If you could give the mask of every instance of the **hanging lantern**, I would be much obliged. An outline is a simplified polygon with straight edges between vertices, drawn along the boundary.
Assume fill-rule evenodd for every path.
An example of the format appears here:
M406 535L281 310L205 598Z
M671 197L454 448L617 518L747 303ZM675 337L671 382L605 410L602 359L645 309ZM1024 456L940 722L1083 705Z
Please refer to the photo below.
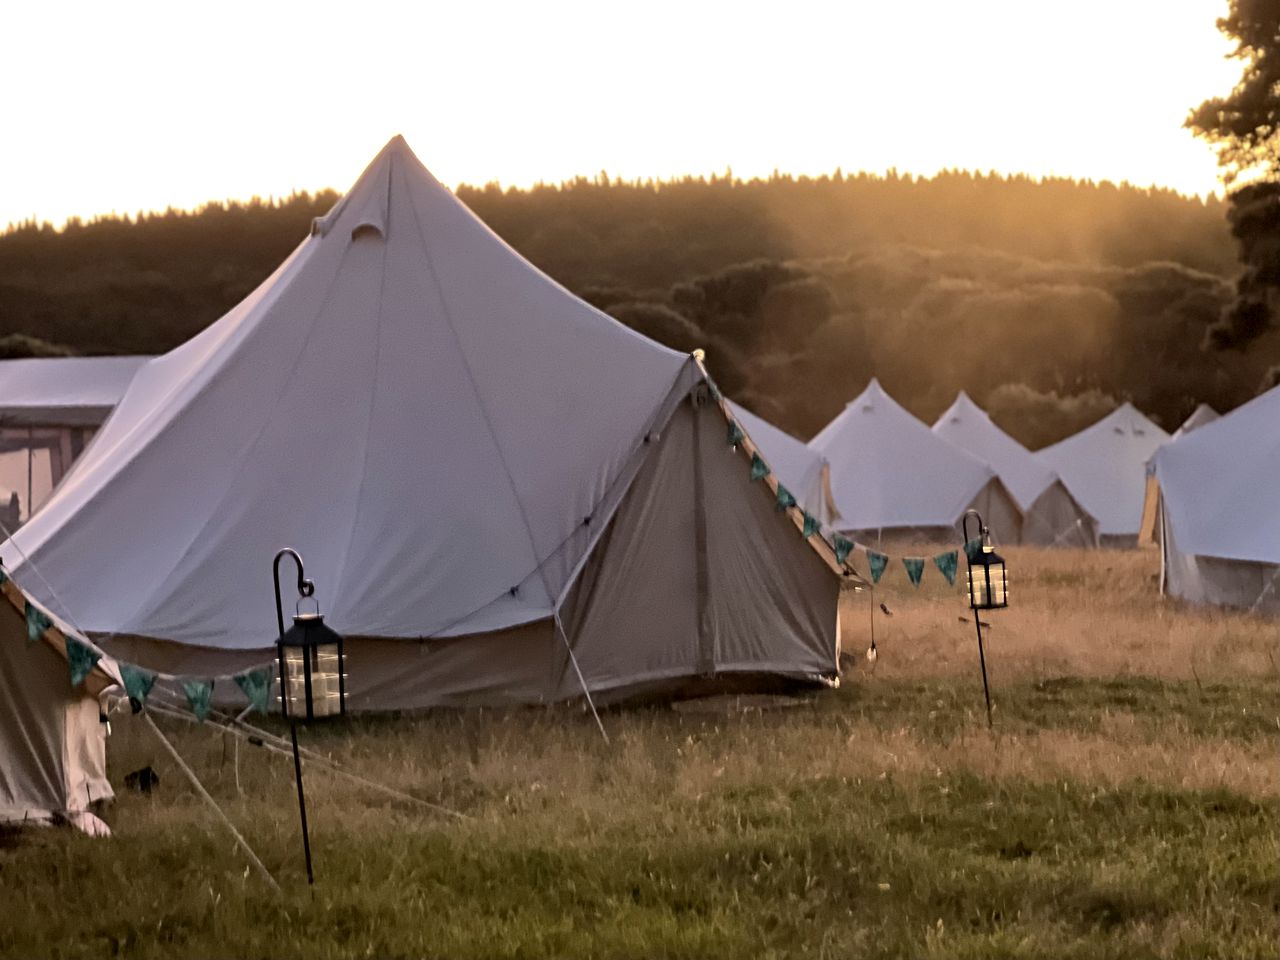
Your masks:
M970 557L968 564L968 587L970 607L975 610L984 610L1008 607L1007 571L1004 559L994 552L993 548L984 536L980 549L974 550L974 556Z
M278 639L282 713L287 718L310 721L345 715L345 663L342 637L326 625L321 614L316 613L294 615L292 627Z

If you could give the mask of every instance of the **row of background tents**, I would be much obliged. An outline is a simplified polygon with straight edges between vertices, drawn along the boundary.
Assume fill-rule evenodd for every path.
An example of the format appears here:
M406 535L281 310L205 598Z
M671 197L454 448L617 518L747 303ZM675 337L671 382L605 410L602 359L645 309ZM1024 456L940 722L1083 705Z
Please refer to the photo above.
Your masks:
M738 408L722 404L699 361L648 340L568 293L511 250L438 182L397 137L276 272L219 321L166 356L121 359L112 398L99 403L89 376L62 375L53 387L77 387L62 406L109 418L70 472L0 554L40 601L66 615L115 655L165 672L227 675L271 660L274 614L267 560L283 545L301 549L334 626L349 637L354 706L387 709L441 704L538 702L590 691L603 698L684 688L712 677L768 675L810 679L838 672L837 592L847 569L832 557L827 534L957 541L963 511L977 507L1001 543L1121 544L1137 539L1148 459L1169 436L1127 404L1080 434L1032 456L962 395L931 430L873 383L807 446ZM727 418L737 418L772 469L754 487L739 451L724 441ZM799 510L774 508L780 482L825 530L802 536Z

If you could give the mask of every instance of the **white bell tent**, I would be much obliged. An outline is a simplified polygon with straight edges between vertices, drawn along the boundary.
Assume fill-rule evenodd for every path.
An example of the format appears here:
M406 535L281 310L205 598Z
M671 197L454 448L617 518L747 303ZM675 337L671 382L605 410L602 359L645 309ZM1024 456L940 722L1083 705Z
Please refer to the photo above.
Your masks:
M1221 415L1213 408L1207 404L1201 403L1173 434L1172 439L1176 440L1198 428L1219 419Z
M1170 435L1127 402L1093 425L1066 439L1036 452L1035 456L1059 475L1074 498L1097 520L1101 546L1131 547L1136 545L1143 515L1147 463L1156 450L1170 439Z
M926 425L891 398L876 379L809 443L829 461L834 502L840 514L836 527L872 546L887 541L949 543L961 539L959 524L967 508L977 508L998 543L1018 543L1020 514L1017 504L990 466L937 436Z
M99 721L107 691L121 686L118 668L103 652L27 597L12 579L0 583L0 824L66 822L92 834L110 832L91 810L95 803L110 799L114 795L106 776L106 724ZM73 686L69 657L85 675Z
M1023 544L1049 546L1094 547L1098 545L1097 522L1072 496L1056 473L992 421L988 415L963 390L933 426L933 432L958 448L986 462L997 474L1016 501L1022 513L1019 542Z
M795 495L800 505L826 527L831 528L837 516L832 499L828 464L816 450L733 401L729 401L729 408L757 446L780 482Z
M119 658L169 673L228 674L271 658L276 631L270 560L282 546L300 550L329 624L347 637L352 708L383 710L446 704L532 703L577 696L680 692L713 676L815 678L836 673L838 566L821 538L801 536L794 511L777 512L769 483L752 482L743 454L725 441L729 413L697 359L657 344L576 298L521 258L432 176L397 136L285 262L240 304L191 341L145 365L77 467L43 508L0 552L17 571L33 566L32 585L74 600L73 619Z
M1159 505L1158 526L1163 558L1162 582L1165 593L1195 603L1218 604L1275 614L1280 612L1280 491L1275 479L1280 473L1280 391L1278 387L1161 448L1152 460Z
M9 530L28 519L50 495L124 394L135 373L148 358L137 356L115 357L27 358L0 361L0 486L4 491L0 511Z

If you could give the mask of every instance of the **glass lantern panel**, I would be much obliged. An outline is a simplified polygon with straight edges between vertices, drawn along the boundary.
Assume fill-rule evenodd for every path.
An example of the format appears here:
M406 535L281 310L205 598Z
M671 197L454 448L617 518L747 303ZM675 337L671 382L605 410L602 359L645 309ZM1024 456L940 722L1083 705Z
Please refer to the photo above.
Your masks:
M312 714L317 717L335 716L341 713L340 657L337 644L322 644L312 649Z
M306 715L306 685L305 673L306 669L305 652L297 648L286 648L284 661L285 669L285 692L288 698L287 710L290 716L297 717Z
M1000 607L1007 605L1007 579L1004 564L999 564L991 568L991 600L993 606Z

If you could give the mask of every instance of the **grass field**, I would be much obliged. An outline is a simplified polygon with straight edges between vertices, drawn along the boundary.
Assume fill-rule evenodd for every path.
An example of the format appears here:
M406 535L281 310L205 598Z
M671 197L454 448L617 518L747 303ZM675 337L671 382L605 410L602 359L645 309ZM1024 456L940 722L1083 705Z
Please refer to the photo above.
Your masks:
M610 745L578 709L453 713L362 721L304 732L304 740L360 773L468 815L455 821L312 770L307 779L318 882L309 892L303 871L290 762L247 746L240 751L240 796L229 746L217 731L162 723L286 890L279 898L263 884L140 722L122 717L110 744L112 775L121 796L109 815L115 838L94 841L65 830L30 831L0 848L0 949L14 957L814 957L1280 957L1280 702L1276 624L1237 615L1186 609L1157 598L1154 554L1009 551L1014 607L988 615L996 732L987 733L973 627L958 596L931 570L918 590L892 569L876 596L894 615L876 614L877 661L865 660L871 599L852 595L843 609L846 646L858 659L840 690L796 700L727 700L604 714ZM124 773L149 762L162 773L159 792L147 798L121 789Z

